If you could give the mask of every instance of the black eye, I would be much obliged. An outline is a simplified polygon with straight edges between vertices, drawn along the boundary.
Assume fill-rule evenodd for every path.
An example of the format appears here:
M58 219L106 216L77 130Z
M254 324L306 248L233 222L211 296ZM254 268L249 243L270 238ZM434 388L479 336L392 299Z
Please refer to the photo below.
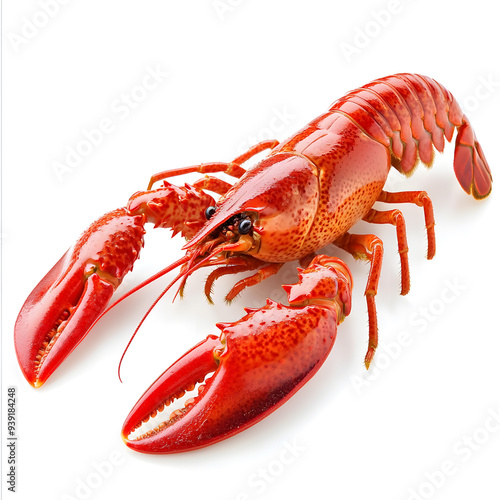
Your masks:
M252 221L249 219L244 219L239 223L238 228L238 230L239 234L248 234L251 230L253 226Z
M212 216L213 216L216 210L216 208L215 206L211 206L207 208L205 212L205 215L208 221Z

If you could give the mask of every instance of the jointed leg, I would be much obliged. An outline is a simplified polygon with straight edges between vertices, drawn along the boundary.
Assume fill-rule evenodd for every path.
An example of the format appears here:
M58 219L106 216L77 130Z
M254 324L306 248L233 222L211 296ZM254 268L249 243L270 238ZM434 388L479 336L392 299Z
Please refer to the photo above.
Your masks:
M378 211L372 208L363 218L364 221L373 223L382 224L388 223L396 226L398 246L398 250L400 255L401 265L401 294L405 295L409 292L410 286L410 277L408 257L408 250L405 221L403 215L400 210L396 209L388 211Z
M205 294L210 303L212 303L211 294L214 283L216 280L223 276L234 274L239 274L240 272L251 271L265 266L266 263L257 259L244 255L236 255L228 258L227 260L228 264L222 267L219 267L212 271L207 278L205 285Z
M279 142L275 140L266 140L257 144L231 162L215 162L196 165L163 171L152 176L147 189L150 190L153 184L161 180L171 177L194 172L205 174L221 172L237 178L239 178L247 171L240 165L252 157L266 149L273 149Z
M251 147L244 153L236 158L233 163L240 165L257 154L267 149L272 149L278 145L280 141L274 140L265 140L258 143Z
M420 207L423 207L424 210L425 226L426 224L428 244L427 259L432 259L435 254L436 248L434 227L435 225L432 202L425 191L413 191L393 193L382 191L377 201L388 203L413 203Z
M197 189L202 190L206 190L211 191L220 195L225 194L232 186L231 184L218 178L206 175L202 178L196 181L192 185Z
M261 268L254 274L237 282L229 292L226 296L226 302L230 303L238 294L246 288L257 284L271 276L277 273L283 265L283 263L270 263L266 264ZM239 270L234 272L241 271Z
M230 302L247 287L255 285L275 274L279 271L284 263L268 263L252 257L248 255L233 255L224 260L225 265L218 267L209 274L205 286L205 293L208 299L211 303L211 292L215 281L223 276L249 271L258 270L256 273L237 282L228 293L225 298L226 302ZM212 264L218 264L216 261Z
M367 304L369 328L369 336L368 349L365 358L365 365L368 370L378 344L377 314L376 310L375 297L377 293L383 257L383 243L376 235L353 235L346 233L332 243L352 254L355 258L369 260L370 262L370 268L365 293Z

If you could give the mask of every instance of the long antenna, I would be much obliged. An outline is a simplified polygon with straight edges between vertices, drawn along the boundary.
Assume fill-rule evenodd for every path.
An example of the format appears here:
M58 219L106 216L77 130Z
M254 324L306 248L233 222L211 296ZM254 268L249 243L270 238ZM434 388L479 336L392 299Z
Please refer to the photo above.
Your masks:
M185 263L189 261L189 257L190 256L186 255L181 258L172 264L166 267L150 277L140 283L127 292L117 300L108 307L98 318L99 318L131 295L161 277L168 273L174 269Z
M216 250L198 262L183 270L174 278L160 294L146 312L139 323L126 346L119 363L118 368L118 377L121 383L121 366L124 358L133 340L144 322L156 305L162 298L179 279L183 278L184 280L195 271L203 266L212 258L220 252ZM171 265L157 273L135 287L129 292L122 297L108 309L108 310L139 289L184 263L189 261L192 265L198 255L186 255ZM174 297L174 301L179 291L179 289Z

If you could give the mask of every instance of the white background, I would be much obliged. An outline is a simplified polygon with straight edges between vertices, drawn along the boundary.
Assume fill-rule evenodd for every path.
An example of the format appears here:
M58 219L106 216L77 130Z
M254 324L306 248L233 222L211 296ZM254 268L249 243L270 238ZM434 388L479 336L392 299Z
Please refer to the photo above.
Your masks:
M368 379L362 364L367 340L367 318L363 294L368 267L337 250L351 267L355 282L352 313L339 328L337 344L317 376L279 411L248 431L218 445L195 452L168 456L146 456L129 451L120 440L120 428L127 413L148 385L183 352L210 333L218 333L214 322L236 320L247 306L257 307L269 296L281 300L280 283L294 280L294 262L267 283L246 292L229 309L221 300L235 278L219 280L213 307L202 297L203 275L191 278L185 300L171 303L172 294L162 301L144 325L123 364L123 385L116 376L119 357L138 320L169 278L142 291L106 316L43 388L36 390L27 385L15 360L12 333L16 315L29 292L91 221L115 207L123 206L131 194L146 187L150 175L163 169L211 161L229 161L271 128L276 139L287 138L349 90L378 77L404 71L431 75L452 91L471 120L496 178L498 174L498 152L500 87L498 17L488 1L391 0L349 2L240 0L146 1L30 1L3 2L3 227L2 405L6 403L6 386L18 387L18 499L37 499L173 497L177 495L214 500L329 497L349 499L466 498L499 499L500 424L491 417L499 414L498 247L498 191L480 204L464 194L453 176L453 146L437 157L431 172L421 167L409 182L391 173L388 188L395 190L426 189L433 198L436 216L437 256L431 263L425 259L426 241L421 209L403 205L407 220L412 286L409 296L399 297L399 266L394 228L360 224L352 232L374 232L383 238L386 251L378 298L381 348ZM127 289L180 256L181 239L170 240L168 231L149 231L144 252L122 289ZM113 127L74 169L58 177L53 168L105 118ZM159 68L162 80L154 90L137 90L149 68ZM5 416L2 409L2 486L6 499ZM140 97L133 110L119 104L124 93ZM397 349L399 335L406 334L409 344ZM357 50L346 57L346 43ZM448 476L438 473L446 462Z

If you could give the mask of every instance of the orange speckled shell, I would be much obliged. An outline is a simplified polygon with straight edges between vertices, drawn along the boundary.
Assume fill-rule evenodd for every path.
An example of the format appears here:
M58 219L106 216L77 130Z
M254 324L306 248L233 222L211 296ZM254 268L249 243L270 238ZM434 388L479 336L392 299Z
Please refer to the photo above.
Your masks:
M189 246L196 244L235 214L247 211L258 213L258 218L254 223L254 231L260 235L260 248L253 256L266 262L285 262L294 260L318 250L342 235L368 212L376 200L384 185L390 168L390 154L387 148L368 136L356 125L342 114L330 113L317 118L290 139L278 145L269 156L261 161L235 184L219 201L219 206L215 214L199 233L189 242Z
M275 148L280 151L292 151L309 159L317 167L319 196L318 207L307 238L301 250L301 256L317 250L330 243L344 233L365 215L377 199L386 181L390 167L390 154L388 149L362 132L360 128L341 113L329 113L315 119L302 130L287 141Z
M451 94L435 81L425 76L410 74L398 74L376 80L349 93L334 103L326 113L313 120L293 136L275 147L266 158L245 174L221 200L214 218L210 220L185 248L192 246L201 241L232 216L246 210L253 210L260 215L253 229L261 236L260 249L249 252L261 261L284 262L300 258L320 249L345 233L368 212L377 199L386 181L391 164L403 174L410 175L420 160L429 165L433 162L433 147L442 152L445 138L450 141L456 127L458 131L454 165L457 178L464 190L478 198L485 198L491 190L491 172L470 124Z

